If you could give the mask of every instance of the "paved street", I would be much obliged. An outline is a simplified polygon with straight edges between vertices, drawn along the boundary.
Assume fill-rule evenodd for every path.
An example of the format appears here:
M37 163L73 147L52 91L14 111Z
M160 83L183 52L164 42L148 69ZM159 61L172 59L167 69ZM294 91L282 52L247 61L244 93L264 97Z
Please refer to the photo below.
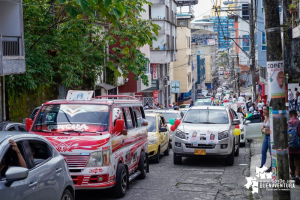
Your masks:
M210 199L222 200L231 199L250 199L250 191L243 186L247 183L245 177L249 175L249 147L240 148L240 155L235 158L234 166L225 166L224 160L220 159L203 157L199 159L189 158L185 158L182 165L173 165L173 154L172 150L169 156L163 156L159 164L150 163L150 172L145 180L135 180L130 184L130 188L123 199L133 200L148 199L181 199L199 199L203 200ZM88 196L88 200L109 199L113 199L112 194L108 191L81 191L76 193L76 200L86 200Z

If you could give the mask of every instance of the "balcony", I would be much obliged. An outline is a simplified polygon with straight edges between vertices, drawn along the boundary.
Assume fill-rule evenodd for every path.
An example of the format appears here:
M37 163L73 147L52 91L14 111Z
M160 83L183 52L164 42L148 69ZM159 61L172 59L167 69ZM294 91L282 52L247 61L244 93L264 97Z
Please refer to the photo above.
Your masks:
M151 50L150 53L151 63L165 64L168 63L172 62L177 61L177 51L175 50Z
M175 0L177 4L177 6L186 6L197 5L198 4L198 0Z
M25 58L23 50L23 44L21 36L1 36L0 34L0 75L4 75L17 74L24 73L26 72L25 63Z

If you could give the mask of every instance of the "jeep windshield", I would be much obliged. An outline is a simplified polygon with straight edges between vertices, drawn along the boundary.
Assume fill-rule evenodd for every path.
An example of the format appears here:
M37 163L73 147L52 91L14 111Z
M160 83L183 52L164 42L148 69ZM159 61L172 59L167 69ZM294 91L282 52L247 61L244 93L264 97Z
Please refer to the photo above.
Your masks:
M54 105L46 105L42 107L34 123L32 131L41 132L99 132L108 131L109 107L105 105L74 104L56 104Z
M227 111L225 110L206 109L190 109L186 114L182 122L185 123L205 124L227 124L229 123Z

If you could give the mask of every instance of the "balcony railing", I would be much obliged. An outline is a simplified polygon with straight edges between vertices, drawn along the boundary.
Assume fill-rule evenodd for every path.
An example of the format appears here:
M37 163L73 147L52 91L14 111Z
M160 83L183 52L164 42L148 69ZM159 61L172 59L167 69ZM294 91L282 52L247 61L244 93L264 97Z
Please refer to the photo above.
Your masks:
M21 37L15 36L2 36L2 48L3 56L20 56L22 55L21 46Z

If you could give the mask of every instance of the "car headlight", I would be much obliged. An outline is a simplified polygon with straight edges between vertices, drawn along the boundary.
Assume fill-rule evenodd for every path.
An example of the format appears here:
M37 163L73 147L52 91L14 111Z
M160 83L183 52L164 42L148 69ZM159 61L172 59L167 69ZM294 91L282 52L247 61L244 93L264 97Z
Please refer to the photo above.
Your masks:
M106 166L110 164L110 150L106 150L108 151L99 151L91 153L88 161L86 165L86 167L97 167Z
M224 139L228 137L228 131L224 131L219 133L218 134L218 140L220 140Z
M245 128L244 130L244 126L241 130L241 132L244 132Z
M186 139L185 134L186 133L180 130L178 128L175 133L175 136L181 138L182 139Z
M149 139L148 140L148 144L150 145L156 143L158 138L157 137L153 137Z

